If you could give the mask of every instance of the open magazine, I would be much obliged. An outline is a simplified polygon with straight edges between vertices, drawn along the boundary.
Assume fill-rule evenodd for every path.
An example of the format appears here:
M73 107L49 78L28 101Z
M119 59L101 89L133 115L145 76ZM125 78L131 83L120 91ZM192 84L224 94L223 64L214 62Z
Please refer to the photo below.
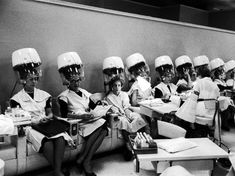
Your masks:
M105 116L112 106L113 105L107 105L105 106L101 105L97 105L99 106L95 106L97 107L89 112L94 115L95 118L100 117L101 117Z
M95 106L97 107L89 112L95 117L88 119L84 119L80 122L82 123L85 122L83 123L88 123L93 122L105 116L106 116L107 112L109 111L112 106L113 105L107 105L105 106L101 105L97 105L99 106Z

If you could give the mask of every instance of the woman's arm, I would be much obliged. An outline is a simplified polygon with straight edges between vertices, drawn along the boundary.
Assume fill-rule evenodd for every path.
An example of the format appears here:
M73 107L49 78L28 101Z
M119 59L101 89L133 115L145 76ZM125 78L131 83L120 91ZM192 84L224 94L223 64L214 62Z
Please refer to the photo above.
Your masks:
M154 94L154 98L162 98L163 96L163 94L161 90L157 88L155 88Z
M45 111L47 120L48 119L49 119L53 118L52 107L52 98L50 97L46 102Z
M67 118L68 112L68 104L64 101L59 99L58 101L60 106L60 111L62 119L63 118Z
M132 106L138 106L138 102L140 102L140 100L138 98L138 90L134 90L131 96L131 102Z

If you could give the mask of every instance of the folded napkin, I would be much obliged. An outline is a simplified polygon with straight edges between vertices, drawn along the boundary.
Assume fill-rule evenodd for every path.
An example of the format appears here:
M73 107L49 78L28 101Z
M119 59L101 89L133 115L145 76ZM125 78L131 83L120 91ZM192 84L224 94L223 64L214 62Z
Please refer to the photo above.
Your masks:
M183 137L178 138L172 139L162 141L157 143L159 148L163 149L170 153L173 153L182 151L187 150L192 148L197 147L197 144L191 141L190 140Z

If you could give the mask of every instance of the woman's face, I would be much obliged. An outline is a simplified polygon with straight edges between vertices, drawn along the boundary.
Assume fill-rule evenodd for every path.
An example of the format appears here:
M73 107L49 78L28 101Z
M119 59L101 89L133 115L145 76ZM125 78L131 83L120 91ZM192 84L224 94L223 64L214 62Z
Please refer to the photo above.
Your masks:
M24 87L26 91L31 92L33 91L37 84L39 79L39 76L34 74L29 74L26 79L25 87Z
M119 95L119 94L121 91L122 86L121 81L117 81L113 84L112 89L112 90L115 95Z
M69 88L75 92L77 92L79 90L80 86L81 78L79 77L77 77L70 80Z

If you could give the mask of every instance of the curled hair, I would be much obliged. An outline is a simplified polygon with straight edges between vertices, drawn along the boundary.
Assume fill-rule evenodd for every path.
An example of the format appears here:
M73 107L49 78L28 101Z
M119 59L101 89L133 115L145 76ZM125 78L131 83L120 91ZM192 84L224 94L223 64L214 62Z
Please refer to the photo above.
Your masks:
M211 75L210 71L207 64L204 65L196 67L195 68L197 72L197 74L201 76L202 78L206 77L210 77Z
M109 89L111 90L115 82L120 81L121 82L121 86L125 85L124 84L124 78L123 80L120 76L116 76L112 78L109 82Z
M63 67L59 69L59 73L62 73L68 81L69 80L70 80L72 76L76 75L76 74L84 76L83 75L82 65L72 64L74 65L68 65L70 66Z
M173 74L173 70L172 72L173 66L168 64L166 65L165 65L158 67L155 69L160 75L160 76L164 76L170 73L171 74Z
M40 65L40 63L26 63L28 64L24 64L16 66L13 68L14 70L19 72L20 79L26 79L29 74L40 75L40 73L38 69L38 68Z
M176 68L177 74L178 72L179 79L184 79L185 75L185 70L188 70L189 71L189 75L192 76L193 72L192 65L191 63L186 63L182 65L181 65Z
M148 74L148 70L149 71L145 63L146 62L141 62L129 68L128 70L130 73L136 75L134 76L138 76L142 74L142 72L144 72Z
M113 74L117 75L118 74L122 74L120 73L124 72L123 68L119 68L113 67L112 68L108 68L103 70L103 73L109 76L113 75Z

